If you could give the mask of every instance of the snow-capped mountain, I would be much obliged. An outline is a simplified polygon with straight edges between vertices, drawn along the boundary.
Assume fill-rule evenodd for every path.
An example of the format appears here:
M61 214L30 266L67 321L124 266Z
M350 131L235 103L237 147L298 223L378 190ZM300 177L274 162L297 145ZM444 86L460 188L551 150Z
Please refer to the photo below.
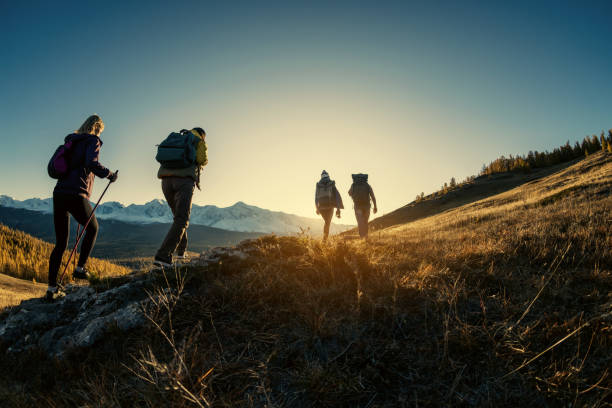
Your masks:
M200 206L193 204L191 213L190 224L201 225L233 231L285 234L293 234L309 228L313 233L318 234L322 231L322 218L310 218L268 210L238 202L230 207L221 208L213 205ZM172 223L172 214L165 200L155 199L145 204L132 204L125 206L118 202L108 202L101 204L96 211L96 216L101 219L112 219L126 222L146 224L151 223ZM0 195L0 206L25 209L47 213L52 213L53 207L51 198L45 199L34 198L20 201L5 195ZM341 232L354 226L333 223L331 233Z

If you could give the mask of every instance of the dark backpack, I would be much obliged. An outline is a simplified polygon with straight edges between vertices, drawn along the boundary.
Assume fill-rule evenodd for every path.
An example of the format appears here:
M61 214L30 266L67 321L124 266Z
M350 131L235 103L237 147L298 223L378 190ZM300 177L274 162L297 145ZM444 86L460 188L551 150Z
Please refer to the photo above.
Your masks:
M353 182L352 187L352 197L354 202L356 206L370 206L370 187L367 181L369 176L366 174L352 174Z
M178 169L190 167L196 163L196 145L197 137L187 130L182 130L179 132L173 132L163 141L158 145L156 159L163 167L170 169Z
M51 178L58 179L65 177L68 173L70 169L70 154L75 142L71 140L58 147L52 156L47 166L48 174Z
M335 201L334 188L335 182L331 181L327 183L317 182L316 189L316 199L319 207L324 209L331 208L335 207Z

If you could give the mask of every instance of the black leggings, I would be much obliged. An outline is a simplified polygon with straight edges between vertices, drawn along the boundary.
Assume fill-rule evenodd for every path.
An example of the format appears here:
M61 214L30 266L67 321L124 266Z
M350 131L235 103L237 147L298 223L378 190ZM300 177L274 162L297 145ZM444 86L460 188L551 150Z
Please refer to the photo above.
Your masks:
M49 265L49 276L48 280L50 286L56 286L58 273L61 263L63 254L68 244L70 220L70 213L76 219L79 224L84 225L87 221L92 212L92 207L88 200L82 196L58 193L54 193L53 197L54 223L56 235L56 244L50 256ZM94 246L98 230L98 223L94 215L87 227L82 241L80 254L78 262L78 266L84 266Z

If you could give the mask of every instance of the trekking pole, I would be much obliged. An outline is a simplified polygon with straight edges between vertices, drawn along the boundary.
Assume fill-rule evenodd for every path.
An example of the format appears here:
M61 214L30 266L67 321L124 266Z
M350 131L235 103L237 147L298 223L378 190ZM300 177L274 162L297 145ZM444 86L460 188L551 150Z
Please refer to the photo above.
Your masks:
M98 206L101 200L110 186L112 182L110 180L106 187L100 196L91 213L88 219L84 225L80 233L77 233L77 239L69 257L67 261L63 271L58 280L59 284L63 286L62 284L64 275L71 260L76 251L78 245L81 239L85 233L87 227L93 217ZM118 170L115 172L118 173Z
M76 235L75 240L80 234L80 228L81 226L78 222L77 225ZM75 269L77 265L77 258L78 257L74 256L73 261L73 269ZM75 242L76 244L76 241Z

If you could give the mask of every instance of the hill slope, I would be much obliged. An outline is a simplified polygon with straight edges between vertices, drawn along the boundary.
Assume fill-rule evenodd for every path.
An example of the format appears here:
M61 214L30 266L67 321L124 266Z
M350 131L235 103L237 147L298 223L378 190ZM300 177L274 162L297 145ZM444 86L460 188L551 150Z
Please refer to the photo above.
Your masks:
M0 311L9 306L13 306L18 304L22 301L34 297L42 297L45 293L47 285L12 277L0 273Z
M434 215L470 203L499 194L531 181L540 179L575 164L581 160L575 160L553 166L536 169L530 172L515 172L499 173L486 176L480 176L469 182L463 184L443 195L432 194L419 201L414 201L392 212L377 218L369 223L371 230L377 230L400 224L403 224Z
M0 398L17 406L52 400L58 406L88 405L353 407L440 406L604 406L611 398L612 334L612 155L597 154L568 168L506 192L428 218L382 230L368 243L335 238L326 244L304 237L263 237L196 261L190 268L163 277L151 275L150 301L146 314L151 325L133 332L110 331L94 347L75 349L60 362L37 353L10 354L0 360ZM0 350L6 349L2 335L7 320L0 319ZM10 319L19 319L20 308L13 310ZM108 288L98 287L100 300ZM56 371L64 373L61 380L54 380Z
M53 245L31 236L21 231L17 231L0 224L0 273L26 280L35 280L39 282L47 282L48 272L48 261ZM124 275L129 271L125 268L100 259L90 258L88 265L94 273L101 277ZM64 253L63 265L66 262L69 255L69 250ZM66 279L69 281L71 273L67 273Z
M166 235L170 225L158 223L140 224L128 223L115 220L99 220L100 229L93 253L96 257L111 259L148 256L153 256ZM8 226L25 232L48 242L55 242L55 236L52 215L37 211L0 206L0 222ZM245 239L257 237L262 233L236 232L198 225L190 225L188 230L190 239L189 250L199 252L210 247L224 245L233 245ZM76 222L71 221L71 243L76 235Z

